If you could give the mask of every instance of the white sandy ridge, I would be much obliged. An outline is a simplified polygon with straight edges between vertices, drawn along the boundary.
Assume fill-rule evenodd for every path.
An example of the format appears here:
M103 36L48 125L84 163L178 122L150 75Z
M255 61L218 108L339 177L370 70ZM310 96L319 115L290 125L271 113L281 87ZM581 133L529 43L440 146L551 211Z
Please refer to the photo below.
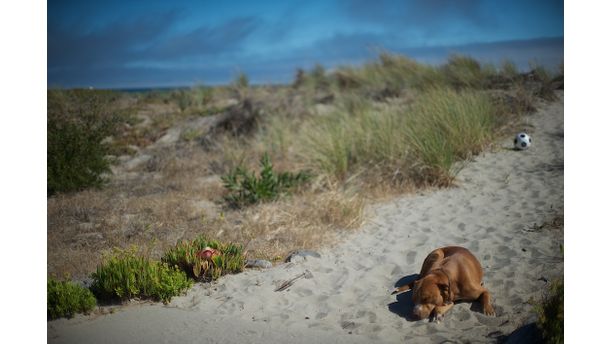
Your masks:
M361 230L348 235L341 244L321 252L321 258L309 257L302 261L280 265L268 270L250 270L237 275L225 276L212 285L198 284L184 296L174 298L168 307L160 304L127 306L112 314L94 317L85 316L48 322L48 340L52 343L312 343L439 342L448 341L494 342L533 318L528 299L540 296L548 282L563 273L563 259L560 249L564 234L558 230L541 230L538 226L563 212L563 93L560 101L541 105L541 110L527 117L534 142L530 150L517 152L504 148L479 156L458 174L458 187L406 196L373 208L371 221ZM410 302L407 294L391 296L389 291L401 280L419 272L423 259L433 249L448 245L459 245L470 249L481 262L485 271L484 284L491 292L498 317L488 317L481 313L479 302L457 304L441 323L407 320ZM285 291L274 291L280 284L307 271L312 278L301 278ZM511 148L512 138L508 137L501 141L503 147Z

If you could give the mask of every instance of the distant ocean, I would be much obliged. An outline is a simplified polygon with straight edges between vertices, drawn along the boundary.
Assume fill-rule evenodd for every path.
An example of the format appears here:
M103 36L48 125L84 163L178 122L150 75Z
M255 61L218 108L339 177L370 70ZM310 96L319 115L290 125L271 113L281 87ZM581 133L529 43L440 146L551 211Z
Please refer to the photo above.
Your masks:
M190 88L190 86L177 86L175 87L154 87L132 88L110 88L110 90L128 93L137 93L158 92L166 92L175 90L186 89Z

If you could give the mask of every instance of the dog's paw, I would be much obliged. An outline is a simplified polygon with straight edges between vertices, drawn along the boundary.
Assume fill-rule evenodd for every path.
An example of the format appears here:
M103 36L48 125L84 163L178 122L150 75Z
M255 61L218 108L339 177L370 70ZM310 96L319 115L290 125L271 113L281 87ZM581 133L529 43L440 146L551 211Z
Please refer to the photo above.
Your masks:
M437 314L434 314L433 320L437 323L439 323L444 319L445 315L446 314L435 313Z
M494 308L489 304L488 304L484 306L484 314L488 316L496 316L496 314Z

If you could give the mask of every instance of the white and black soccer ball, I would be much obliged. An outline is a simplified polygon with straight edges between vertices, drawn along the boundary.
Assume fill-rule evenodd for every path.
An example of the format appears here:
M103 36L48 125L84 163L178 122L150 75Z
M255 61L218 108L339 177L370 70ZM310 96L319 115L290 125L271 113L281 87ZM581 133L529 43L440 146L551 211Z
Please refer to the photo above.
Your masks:
M524 150L528 149L531 145L532 144L532 140L530 136L525 132L521 132L516 135L516 136L514 140L514 147L519 150Z

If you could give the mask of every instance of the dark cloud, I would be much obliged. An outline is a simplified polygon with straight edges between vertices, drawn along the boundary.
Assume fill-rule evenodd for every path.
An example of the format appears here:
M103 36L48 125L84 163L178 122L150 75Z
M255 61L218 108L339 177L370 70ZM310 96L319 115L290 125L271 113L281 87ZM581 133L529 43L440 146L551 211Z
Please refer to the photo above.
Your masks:
M367 33L356 33L352 34L337 34L329 38L323 39L315 42L310 46L305 47L293 53L312 60L317 60L328 62L336 62L339 60L350 60L363 59L379 48L388 47L393 44L394 40L393 36L385 34Z
M184 33L173 33L172 29L181 18L175 11L161 14L144 16L130 21L118 21L97 30L89 30L79 26L65 27L50 24L48 28L48 70L79 69L85 74L86 70L118 67L128 64L151 64L169 62L174 62L204 55L218 55L239 50L247 37L258 27L258 20L252 17L234 18L216 26L205 25Z
M159 14L153 14L128 21L120 21L114 22L98 30L94 30L76 25L66 27L50 20L48 28L48 68L52 69L105 67L114 66L129 62L138 57L139 53L133 48L146 44L150 44L172 27L178 18L176 11Z
M210 54L220 54L229 52L239 50L245 39L253 33L259 27L259 21L253 17L245 17L241 18L234 18L220 25L212 27L208 26L202 26L190 32L183 34L177 34L165 39L148 49L143 53L143 57L153 61L200 56Z

